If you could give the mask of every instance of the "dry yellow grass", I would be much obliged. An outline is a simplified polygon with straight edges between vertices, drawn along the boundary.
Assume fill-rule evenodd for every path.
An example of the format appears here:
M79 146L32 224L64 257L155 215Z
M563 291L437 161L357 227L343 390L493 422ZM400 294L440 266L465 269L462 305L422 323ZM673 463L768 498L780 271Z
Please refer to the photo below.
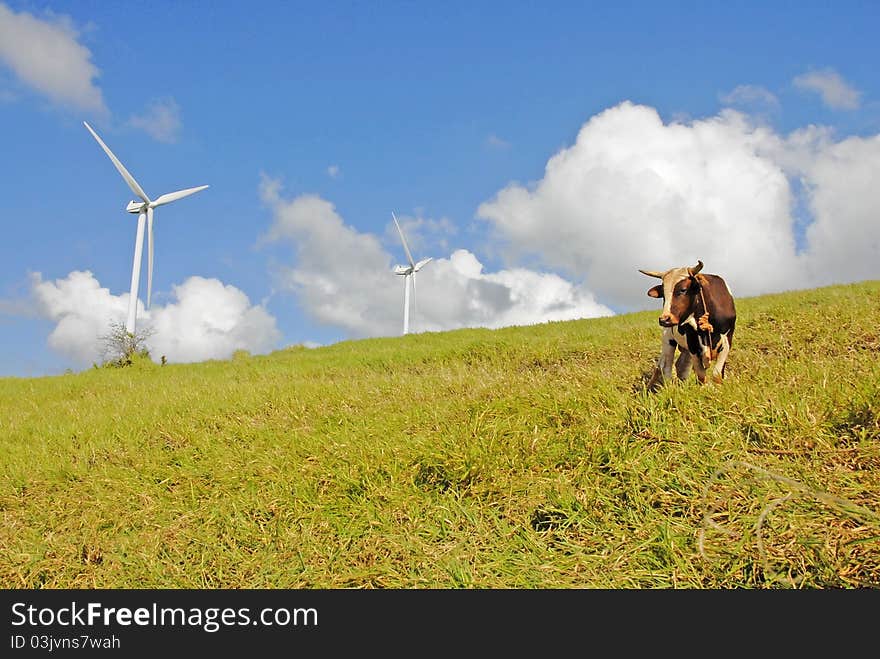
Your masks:
M726 381L722 386L674 385L649 395L642 386L660 346L655 312L500 330L472 330L347 342L313 350L299 348L202 364L96 369L52 378L0 379L0 581L9 588L875 588L880 579L880 281L738 300L739 321Z

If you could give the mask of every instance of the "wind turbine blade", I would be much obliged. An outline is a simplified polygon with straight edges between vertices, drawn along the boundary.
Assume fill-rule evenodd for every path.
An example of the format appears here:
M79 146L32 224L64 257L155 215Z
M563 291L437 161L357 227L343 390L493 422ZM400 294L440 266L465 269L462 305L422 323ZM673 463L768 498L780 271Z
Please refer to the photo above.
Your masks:
M409 261L410 266L415 267L415 263L411 254L406 240L402 230L394 213L392 211L392 216L396 226L401 238L405 252Z
M190 195L210 187L207 185L197 187L191 188L178 191L161 195L161 196L151 203L151 207L157 207L172 202Z
M143 202L150 203L150 200L144 191L133 177L91 127L85 120L83 123L111 160L130 188Z
M418 271L419 270L425 265L429 262L433 260L433 257L428 257L418 262L414 267L414 271Z
M147 300L147 308L150 308L151 302L151 295L153 268L154 254L153 225L153 209L148 207L147 210L148 248L148 267Z

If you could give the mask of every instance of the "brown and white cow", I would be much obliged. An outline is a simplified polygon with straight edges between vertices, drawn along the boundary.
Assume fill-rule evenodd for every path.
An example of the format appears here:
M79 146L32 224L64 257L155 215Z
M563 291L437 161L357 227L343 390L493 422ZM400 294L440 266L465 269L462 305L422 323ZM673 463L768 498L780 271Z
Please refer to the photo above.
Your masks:
M663 328L660 357L647 387L652 389L671 377L676 347L681 352L674 366L679 379L686 380L692 366L700 383L705 383L707 370L713 358L712 380L719 383L723 380L726 363L732 344L736 318L736 312L733 297L725 281L716 274L699 274L703 267L702 260L696 266L672 268L663 272L638 269L643 274L661 279L661 283L648 290L647 294L651 297L663 299L664 305L658 322Z

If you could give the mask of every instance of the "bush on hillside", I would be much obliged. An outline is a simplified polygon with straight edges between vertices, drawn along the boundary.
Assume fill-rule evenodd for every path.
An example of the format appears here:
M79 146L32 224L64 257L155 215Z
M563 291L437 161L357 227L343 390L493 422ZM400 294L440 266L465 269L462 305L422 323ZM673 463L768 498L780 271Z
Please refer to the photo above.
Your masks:
M124 324L117 322L111 322L109 333L100 337L103 361L101 366L118 368L132 365L136 363L145 361L152 362L146 342L154 332L151 328L144 328L132 333L127 330Z

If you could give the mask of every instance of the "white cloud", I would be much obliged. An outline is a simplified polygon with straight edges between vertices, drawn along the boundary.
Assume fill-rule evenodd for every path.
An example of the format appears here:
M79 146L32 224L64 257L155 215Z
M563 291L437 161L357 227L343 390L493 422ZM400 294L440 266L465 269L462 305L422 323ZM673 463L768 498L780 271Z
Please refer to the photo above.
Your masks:
M720 95L721 102L730 106L739 106L765 108L771 110L778 110L780 106L779 101L775 95L764 87L753 85L739 85L731 91L725 94Z
M860 104L861 93L850 85L833 69L828 68L820 70L813 71L797 76L792 83L798 88L818 93L821 97L824 104L833 109L857 109Z
M273 223L264 239L289 244L294 249L295 265L278 269L279 287L294 293L302 307L320 323L338 327L355 337L393 335L402 332L403 304L403 278L393 274L393 260L375 235L361 233L345 224L331 203L315 195L303 195L290 200L282 199L279 183L265 178L260 188L262 199L273 212ZM527 324L610 314L610 310L596 303L589 293L553 274L514 269L486 274L474 254L458 249L448 258L437 257L417 274L417 292L411 322L413 331L440 330L477 326L498 327L514 324Z
M99 69L91 62L92 52L78 41L79 33L69 17L48 14L44 20L26 12L15 13L5 4L0 3L0 59L23 83L49 98L52 102L100 114L107 112L101 91L93 81L99 76Z
M850 137L838 142L832 140L828 131L809 129L795 134L785 141L792 172L801 178L807 190L807 200L814 219L806 230L807 246L803 257L809 280L818 283L832 283L880 278L880 189L877 185L877 173L880 169L880 135L869 137Z
M332 178L337 178L340 173L340 169L339 166L334 164L327 167L327 174Z
M127 122L130 126L144 131L158 141L166 143L173 143L177 141L182 127L179 107L173 98L165 97L151 101L144 114L131 116Z
M428 264L417 274L418 314L413 323L418 330L438 330L465 327L487 327L491 328L612 315L611 309L597 303L591 293L552 273L542 273L522 268L513 268L483 274L483 266L471 252L459 248L448 259L440 258ZM403 290L399 286L397 305L397 326L401 324Z
M717 116L684 124L664 124L654 109L625 102L593 117L581 128L575 144L554 155L546 165L544 177L532 186L509 185L477 210L506 242L511 257L529 253L551 268L560 268L597 293L598 299L618 309L644 308L652 302L644 295L650 283L637 268L662 270L703 260L707 271L723 274L737 295L748 295L879 277L880 227L875 210L880 207L880 186L871 185L880 164L880 136L848 139L835 144L829 129L813 128L784 137L734 111L725 110ZM802 251L797 249L795 210L797 198L790 178L797 177L807 192L803 202L810 214Z
M274 318L262 305L251 305L247 296L241 291L216 279L192 276L182 284L173 286L172 291L177 302L161 307L153 307L148 313L147 318L155 333L149 342L154 355L166 355L169 361L186 362L228 358L236 350L243 349L255 353L268 352L276 347L281 338Z
M47 340L52 349L68 357L78 364L86 365L94 361L100 361L102 349L100 337L107 335L112 322L123 322L127 314L129 295L113 296L107 288L102 288L90 271L73 271L66 278L53 281L43 281L39 272L32 275L32 294L36 301L39 315L57 323ZM139 316L143 311L143 305L138 303Z
M157 360L163 355L171 362L186 362L229 358L235 350L242 349L257 353L269 351L277 346L280 336L274 318L260 305L253 306L242 291L216 280L194 276L172 289L176 301L164 306L154 305L148 312L138 301L138 326L153 329L147 343L153 358ZM44 281L39 273L32 275L32 292L39 315L57 323L49 337L49 346L82 366L103 360L102 338L108 334L112 323L123 323L127 315L129 294L112 295L107 287L103 289L90 271L73 271L65 278L52 281Z
M546 165L544 178L531 189L512 184L478 208L478 216L487 220L510 245L512 253L534 253L550 267L559 268L584 279L586 285L614 307L631 308L644 305L644 277L636 269L663 269L703 259L709 272L722 271L738 291L753 293L776 289L791 280L791 264L795 254L789 214L790 197L787 179L780 167L755 153L767 129L751 127L740 114L727 110L717 117L689 124L664 124L654 109L625 102L592 118L581 129L574 145L555 154ZM767 263L758 271L752 266L756 262Z
M443 250L447 250L449 246L449 239L457 233L457 228L446 216L439 219L427 218L420 215L414 217L397 213L397 218L414 258L418 260L418 254L424 251L429 243L434 246ZM400 253L401 257L405 258L399 233L393 224L388 224L384 235L385 243L393 246L395 253Z
M296 266L281 269L278 274L280 287L296 294L304 308L321 323L344 328L359 336L380 335L387 331L387 310L393 294L389 285L390 259L375 236L360 233L345 224L331 203L315 195L303 195L289 202L281 198L278 183L264 178L261 187L262 200L274 210L274 221L264 240L289 242L295 250Z

